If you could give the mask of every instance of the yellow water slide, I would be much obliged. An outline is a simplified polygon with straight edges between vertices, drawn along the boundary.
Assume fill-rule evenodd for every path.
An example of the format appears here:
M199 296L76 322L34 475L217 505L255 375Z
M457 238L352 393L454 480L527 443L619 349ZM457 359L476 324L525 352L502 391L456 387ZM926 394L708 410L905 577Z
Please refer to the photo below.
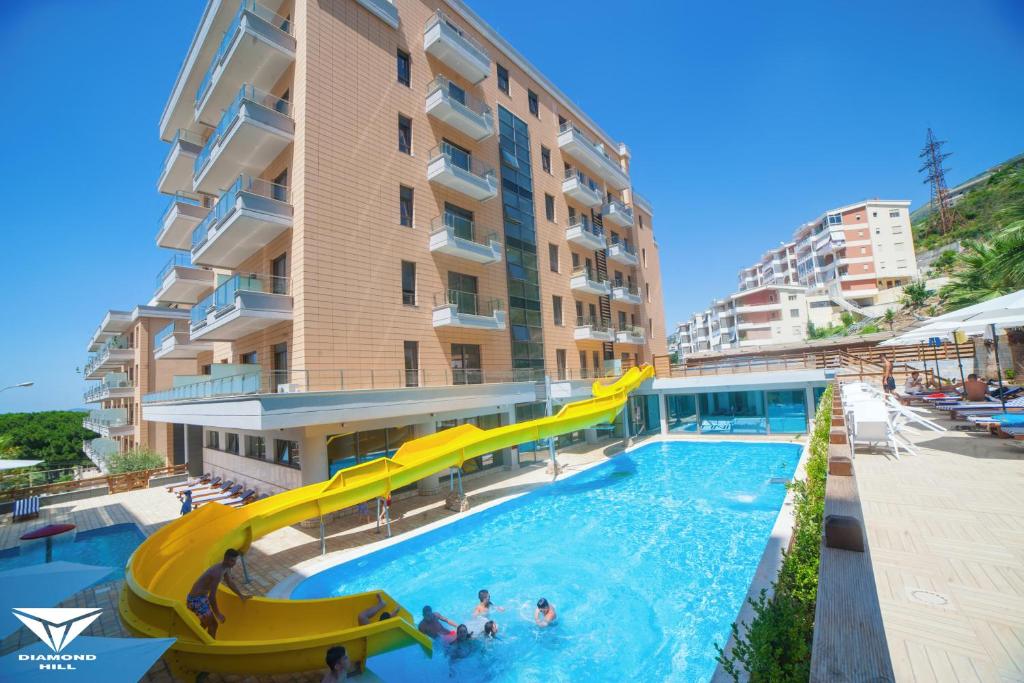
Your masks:
M221 586L217 601L226 619L213 640L185 605L185 598L195 579L232 547L245 552L256 539L275 530L371 500L476 457L505 448L611 422L625 404L629 393L654 374L652 366L632 368L612 384L593 383L593 398L570 403L553 416L487 430L467 424L407 442L390 458L382 458L342 470L329 480L284 492L238 509L210 503L156 531L137 548L127 563L125 585L118 606L124 625L136 635L177 639L165 656L176 677L193 681L199 672L274 674L323 668L326 648L344 644L351 661L365 664L366 657L416 644L429 652L432 642L417 630L414 616L402 607L395 618L360 626L356 615L374 604L379 591L389 606L396 604L383 590L328 599L294 601L257 597L244 602Z

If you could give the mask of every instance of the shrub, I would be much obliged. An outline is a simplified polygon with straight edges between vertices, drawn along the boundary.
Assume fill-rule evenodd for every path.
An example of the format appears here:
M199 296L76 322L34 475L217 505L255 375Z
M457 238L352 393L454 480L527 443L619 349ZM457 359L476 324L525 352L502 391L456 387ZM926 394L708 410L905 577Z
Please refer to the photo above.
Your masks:
M752 682L768 681L772 682L807 681L809 676L819 566L833 389L831 385L823 394L818 406L806 464L806 479L789 484L795 496L793 542L791 551L784 554L782 564L770 597L763 589L756 600L750 600L755 616L750 624L743 623L744 633L735 622L732 628L734 644L731 654L727 656L717 642L718 660L727 674L737 681L741 680L742 672L746 671Z
M156 452L144 449L137 449L128 452L112 454L107 460L107 469L110 474L120 474L142 470L162 468L166 466L166 460L164 456Z

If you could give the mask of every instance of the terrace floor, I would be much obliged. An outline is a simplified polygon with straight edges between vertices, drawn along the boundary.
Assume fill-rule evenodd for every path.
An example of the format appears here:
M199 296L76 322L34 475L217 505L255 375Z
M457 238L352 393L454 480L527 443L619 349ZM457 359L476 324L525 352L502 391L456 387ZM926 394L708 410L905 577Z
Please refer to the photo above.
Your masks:
M924 431L906 434L920 453L899 459L858 447L854 463L873 571L893 670L897 681L1024 681L1024 449L986 434L955 431L948 420L938 420L951 430L943 433Z

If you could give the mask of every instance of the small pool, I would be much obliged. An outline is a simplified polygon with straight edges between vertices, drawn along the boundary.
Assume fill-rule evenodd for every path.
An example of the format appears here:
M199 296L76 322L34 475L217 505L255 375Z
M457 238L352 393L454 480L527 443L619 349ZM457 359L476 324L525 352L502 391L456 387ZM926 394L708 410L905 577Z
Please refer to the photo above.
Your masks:
M115 571L104 577L101 581L109 581L124 578L124 569L131 554L142 542L145 536L133 522L114 525L75 533L74 538L56 538L53 543L53 559L92 565L115 567ZM21 542L21 546L0 550L0 571L45 563L45 544L41 542ZM25 525L23 533L43 524L29 524Z
M706 681L715 670L715 642L724 644L750 584L787 490L778 478L790 479L802 450L798 444L673 442L650 444L593 469L485 511L307 578L292 592L292 598L315 598L383 588L416 613L426 603L454 621L470 624L478 588L489 588L494 603L507 609L492 616L502 628L498 642L481 643L473 655L451 662L439 646L430 662L414 647L371 659L370 667L386 681L419 680L497 681L545 680L560 681L615 680ZM532 624L533 606L541 595L556 606L559 616L556 626L543 631Z

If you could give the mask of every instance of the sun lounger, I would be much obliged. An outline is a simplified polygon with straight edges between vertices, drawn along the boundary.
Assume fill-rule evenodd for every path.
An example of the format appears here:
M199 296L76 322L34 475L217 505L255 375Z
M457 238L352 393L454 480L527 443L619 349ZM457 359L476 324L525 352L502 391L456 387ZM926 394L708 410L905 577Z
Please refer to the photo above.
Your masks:
M245 492L227 499L216 501L222 504L235 507L239 507L244 504L249 500L255 497L256 493L255 489L250 489Z
M195 485L182 488L174 492L179 498L184 495L185 491L191 491L194 495L197 493L214 489L220 487L222 482L222 478L218 476L206 482L202 482Z
M13 511L13 521L15 522L39 517L40 501L40 496L31 496L26 498L20 499L15 501Z
M211 476L208 472L198 477L192 478L184 482L175 485L167 486L166 489L170 492L174 493L185 489L202 485L210 481Z
M193 501L197 506L203 504L216 501L221 501L236 497L243 488L243 484L236 484L216 495L205 497L197 501Z
M219 495L236 484L233 480L229 480L223 482L216 487L193 493L193 502L201 501L207 498Z

